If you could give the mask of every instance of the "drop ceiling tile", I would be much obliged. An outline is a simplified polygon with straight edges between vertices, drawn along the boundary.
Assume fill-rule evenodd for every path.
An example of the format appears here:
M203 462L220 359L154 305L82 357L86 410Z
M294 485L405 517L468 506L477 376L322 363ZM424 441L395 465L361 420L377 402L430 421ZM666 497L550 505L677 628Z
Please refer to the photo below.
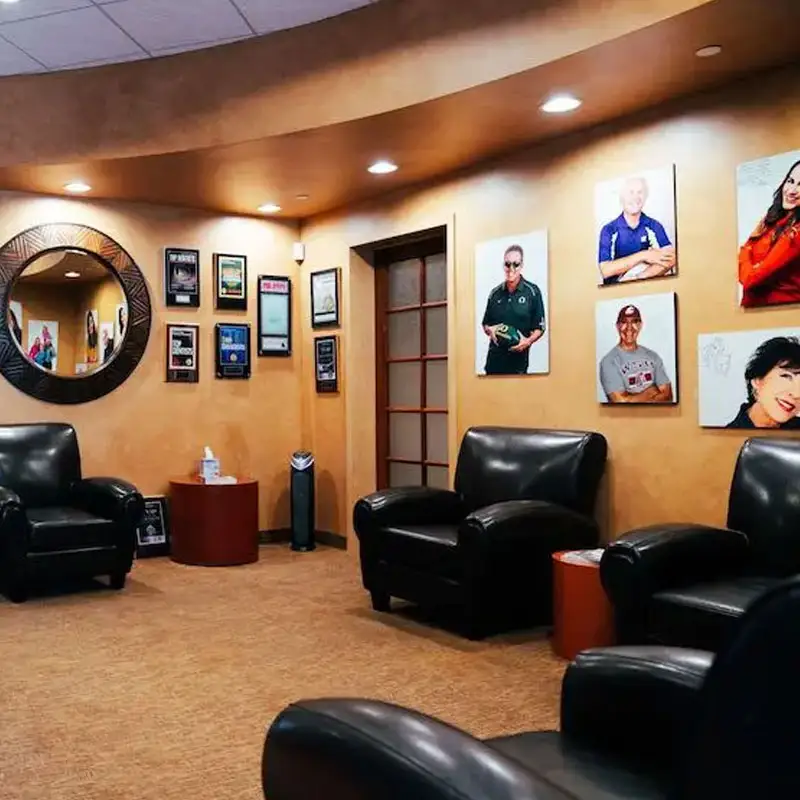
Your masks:
M92 0L23 0L21 2L10 4L0 3L0 24L36 17L44 16L53 13L78 9L92 6Z
M189 45L182 45L160 49L151 50L152 55L156 57L168 55L200 49L204 49L239 41L249 37L246 36L241 36L210 42L200 42Z
M0 38L0 75L9 75L41 71L45 71L41 65L10 43Z
M233 0L256 31L260 34L313 22L370 4L375 0Z
M50 68L65 67L84 62L125 57L139 53L141 49L122 31L95 6L7 24L0 29L1 35Z
M227 0L120 0L120 2L104 5L103 9L145 49L152 51L251 35L252 31L235 7Z

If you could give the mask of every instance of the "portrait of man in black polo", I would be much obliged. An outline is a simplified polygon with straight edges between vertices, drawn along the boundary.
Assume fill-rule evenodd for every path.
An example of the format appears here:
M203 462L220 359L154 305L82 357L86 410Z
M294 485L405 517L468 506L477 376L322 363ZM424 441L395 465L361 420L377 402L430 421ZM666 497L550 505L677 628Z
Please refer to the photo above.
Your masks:
M505 249L502 265L504 280L492 289L487 299L482 321L483 332L490 339L485 362L485 375L503 375L526 374L529 368L531 347L544 336L546 328L544 297L541 289L523 276L525 254L522 245L512 244Z

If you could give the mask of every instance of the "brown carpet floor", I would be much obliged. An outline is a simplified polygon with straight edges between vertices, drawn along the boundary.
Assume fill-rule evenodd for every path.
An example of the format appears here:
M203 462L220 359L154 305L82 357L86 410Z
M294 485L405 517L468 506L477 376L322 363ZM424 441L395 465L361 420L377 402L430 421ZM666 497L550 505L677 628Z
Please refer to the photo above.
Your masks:
M297 555L284 546L263 547L258 564L231 568L187 568L163 558L137 561L124 591L97 590L35 598L18 607L0 599L0 797L13 800L260 800L260 752L267 725L288 702L304 697L342 695L375 697L411 706L485 736L556 725L561 675L566 663L555 658L542 634L511 634L476 643L418 622L402 611L389 616L374 614L361 587L355 558L328 548Z

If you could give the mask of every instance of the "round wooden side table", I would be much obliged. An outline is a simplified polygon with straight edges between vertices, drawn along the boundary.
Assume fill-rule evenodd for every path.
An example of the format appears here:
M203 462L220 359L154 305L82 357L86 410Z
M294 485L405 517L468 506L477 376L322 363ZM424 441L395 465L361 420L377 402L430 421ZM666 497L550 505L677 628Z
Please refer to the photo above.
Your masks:
M170 499L171 559L182 564L204 566L230 566L256 562L259 556L258 495L258 481L241 477L237 484L207 484L195 478L177 478L170 480Z
M566 551L553 553L554 625L552 644L555 654L571 661L579 651L591 648L614 644L614 629L612 608L600 581L599 564L588 560L577 560L574 553Z

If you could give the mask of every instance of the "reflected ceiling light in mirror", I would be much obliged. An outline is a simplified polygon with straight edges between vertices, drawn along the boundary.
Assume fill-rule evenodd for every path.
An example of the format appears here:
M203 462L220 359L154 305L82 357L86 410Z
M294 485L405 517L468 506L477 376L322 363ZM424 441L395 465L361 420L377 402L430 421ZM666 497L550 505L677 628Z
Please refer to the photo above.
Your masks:
M387 160L380 160L368 166L368 171L373 174L390 174L398 169L397 165Z
M63 189L64 188L67 192L79 194L80 193L84 193L90 191L92 187L88 184L84 182L80 181L73 181L64 185Z
M701 48L696 51L695 55L700 58L706 58L713 57L720 54L722 51L722 47L718 45L709 45Z
M281 206L274 203L267 203L258 207L258 211L262 213L276 213L281 210Z
M566 113L574 110L582 105L582 101L573 95L561 93L553 95L546 100L541 106L541 110L551 114Z
M0 0L0 2L7 4L10 4L18 2L18 0Z
M302 194L302 193L296 195L296 199L300 201L305 201L309 199L309 195L307 194Z
M64 273L64 277L71 279L79 278L80 277L80 273L75 271L69 271Z

